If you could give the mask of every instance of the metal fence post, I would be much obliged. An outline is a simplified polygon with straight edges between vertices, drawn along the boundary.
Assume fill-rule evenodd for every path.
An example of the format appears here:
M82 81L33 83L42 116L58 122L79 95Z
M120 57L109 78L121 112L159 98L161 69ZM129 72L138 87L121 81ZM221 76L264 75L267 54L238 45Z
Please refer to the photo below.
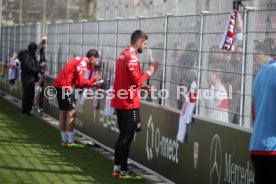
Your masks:
M15 25L14 28L14 34L13 47L13 51L15 54L16 50L15 46L16 44L16 29L17 25Z
M200 33L199 46L199 53L198 66L198 70L197 74L198 78L197 79L198 93L200 93L200 89L198 88L200 88L201 78L201 73L202 57L202 48L203 36L204 22L204 18L206 14L206 12L202 12L201 15ZM194 114L199 115L199 98L196 102L196 113Z
M140 22L142 17L137 16L139 17L138 18L137 29L140 30Z
M166 68L167 52L167 37L168 33L167 35L168 27L168 21L169 15L166 15L165 18L165 23L164 38L164 45L163 60L163 65L162 80L162 88L161 90L165 89L166 72ZM166 99L162 98L161 105L164 106L165 104L165 100Z
M27 46L30 42L30 28L32 24L33 23L29 23L27 26L28 30L28 34L27 32L28 37Z
M113 71L115 76L115 69L117 56L118 48L117 49L118 45L118 24L119 20L117 18L116 23L115 38L115 53L114 66Z
M136 16L137 18L140 14L140 6L141 4L139 0L136 7Z
M128 0L125 0L125 19L129 18L128 17L129 12L128 14L129 9L128 11L129 7L129 3Z
M70 27L71 21L68 20L67 25L68 23L67 29L68 27L67 31L68 37L68 44L66 57L66 61L70 60L69 59L70 44Z
M153 0L150 0L149 3L149 17L152 17L153 15Z
M163 10L162 15L165 16L167 7L167 0L163 0Z
M22 24L19 24L19 50L21 50L22 46L21 42L22 38L22 34L21 36L22 32Z
M246 9L244 9L244 18L243 23L244 21L243 30L243 41L242 56L242 67L241 80L241 84L240 104L240 110L239 114L240 116L239 121L239 125L242 126L243 122L243 115L244 103L245 87L244 85L246 72L245 70L246 54L247 38L246 40L247 34L247 22L248 10Z
M40 43L41 38L40 40L41 32L41 25L38 21L38 23L36 23L36 39L37 43ZM45 28L45 25L44 26Z
M118 0L116 0L115 3L115 17L118 17Z
M177 13L178 17L181 13L180 14L181 11L181 6L182 0L178 0L178 4Z
M56 27L58 27L58 23L56 21L55 25L56 23L55 32L55 45L54 54L55 52L54 57L54 62L52 62L52 76L56 76L57 75L56 72L53 72L54 69L57 68L57 36L58 36L57 32L58 28Z
M3 63L4 61L4 56L3 58L4 52L4 33L3 35L4 31L4 27L2 25L1 27L1 58Z
M81 31L81 57L83 54L83 41L84 29L84 25L86 21L87 23L87 20L82 20Z
M9 60L10 52L10 27L12 26L8 26L8 33L7 40L8 38L7 43L8 41L7 45L8 43L7 47L8 51L7 49L7 59ZM8 61L8 62L9 62L9 61Z
M2 62L4 62L4 28L5 27L1 26L1 40L2 54Z

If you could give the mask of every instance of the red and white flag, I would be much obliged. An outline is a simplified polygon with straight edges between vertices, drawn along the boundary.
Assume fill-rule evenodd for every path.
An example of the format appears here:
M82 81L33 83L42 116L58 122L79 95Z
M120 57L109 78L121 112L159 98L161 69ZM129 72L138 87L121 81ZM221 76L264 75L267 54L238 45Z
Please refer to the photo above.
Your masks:
M195 81L193 81L191 85L190 89L188 93L188 96L185 97L182 109L179 120L179 126L177 136L177 140L183 143L186 135L186 132L187 124L189 124L192 120L193 113L196 105L196 101L197 93L196 94L197 89L197 85Z

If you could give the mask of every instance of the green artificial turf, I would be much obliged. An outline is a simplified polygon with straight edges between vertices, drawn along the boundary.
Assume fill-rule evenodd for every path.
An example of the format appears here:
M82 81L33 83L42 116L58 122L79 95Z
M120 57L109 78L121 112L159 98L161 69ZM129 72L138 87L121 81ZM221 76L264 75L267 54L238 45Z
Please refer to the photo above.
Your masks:
M45 122L35 117L30 117L20 116L20 109L4 99L0 97L0 184L11 183L52 183L56 184L61 183L67 184L76 183L104 183L108 184L117 183L150 183L146 180L138 181L124 181L111 177L113 166L112 161L101 155L89 147L81 148L62 148L59 146L60 140L60 135L57 129L53 128Z

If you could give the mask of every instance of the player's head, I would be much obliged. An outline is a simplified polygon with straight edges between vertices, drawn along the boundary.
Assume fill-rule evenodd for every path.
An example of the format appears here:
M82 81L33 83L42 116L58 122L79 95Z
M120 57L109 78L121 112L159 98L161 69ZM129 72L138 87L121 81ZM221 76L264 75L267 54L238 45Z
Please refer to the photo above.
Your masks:
M99 59L99 54L97 50L95 49L91 49L87 52L86 56L91 64L94 65L95 65L95 62L96 64L98 57Z
M147 47L147 43L148 37L146 33L140 30L137 30L133 32L131 36L131 45L135 47L136 48L138 53L142 53L145 48Z

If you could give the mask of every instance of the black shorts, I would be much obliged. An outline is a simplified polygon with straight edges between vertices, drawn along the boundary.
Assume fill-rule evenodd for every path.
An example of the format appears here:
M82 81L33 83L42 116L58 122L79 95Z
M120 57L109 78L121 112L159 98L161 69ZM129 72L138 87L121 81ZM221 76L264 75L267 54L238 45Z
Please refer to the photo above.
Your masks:
M251 160L252 160L255 172L255 184L276 184L276 178L275 174L276 166L276 156L272 155L252 155L251 153Z
M10 84L13 85L15 84L15 79L11 79L13 80L10 80Z
M116 109L117 116L118 126L120 130L120 132L137 132L141 131L140 114L140 109Z
M63 98L62 95L62 88L56 88L57 92L57 99L59 107L60 110L64 110L67 111L75 109L75 102L76 102L74 97L74 93L69 93L70 91L69 90L65 90L64 93L65 94Z

